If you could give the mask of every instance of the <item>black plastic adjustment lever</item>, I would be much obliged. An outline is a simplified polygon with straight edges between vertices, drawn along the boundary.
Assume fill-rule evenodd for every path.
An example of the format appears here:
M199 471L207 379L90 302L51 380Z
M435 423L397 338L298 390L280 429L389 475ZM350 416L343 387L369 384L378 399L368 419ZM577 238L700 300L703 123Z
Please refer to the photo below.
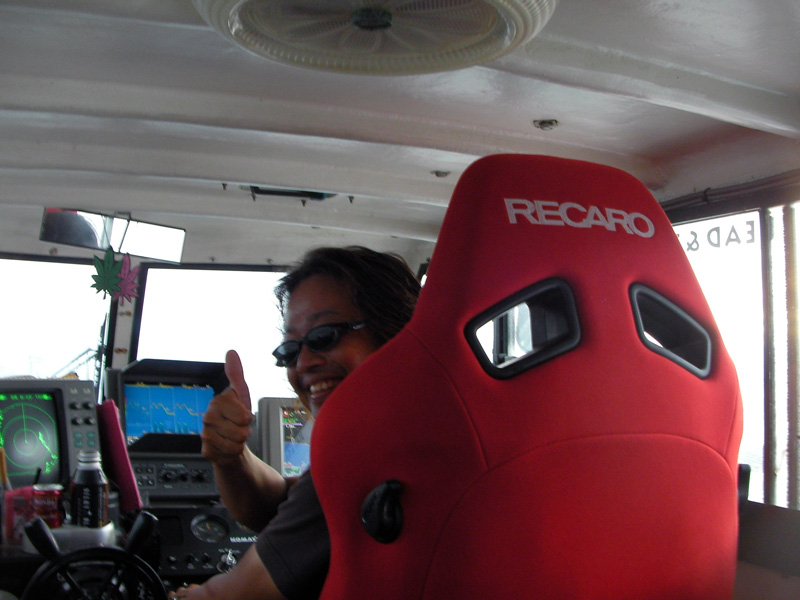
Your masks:
M129 532L125 542L124 549L132 554L138 554L139 550L143 547L145 543L154 533L158 523L158 519L153 514L146 511L141 511L137 516Z
M36 550L46 559L52 561L57 560L61 555L58 544L49 527L39 516L24 525L24 530L28 538Z
M389 480L380 484L370 492L362 503L361 512L362 523L370 536L380 543L388 544L394 542L400 535L403 525L403 512L400 497L404 487L398 480Z

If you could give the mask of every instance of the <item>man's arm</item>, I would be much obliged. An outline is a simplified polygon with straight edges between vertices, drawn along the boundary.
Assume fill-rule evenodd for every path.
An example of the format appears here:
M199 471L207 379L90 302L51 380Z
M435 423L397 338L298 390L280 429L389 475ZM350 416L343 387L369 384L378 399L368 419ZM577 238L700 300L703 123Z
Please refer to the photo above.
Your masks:
M276 513L277 507L286 497L288 488L295 478L288 480L255 456L246 445L253 419L249 391L238 354L230 350L226 355L225 371L231 386L213 398L203 418L203 428L201 434L203 456L213 463L215 478L224 505L239 522L256 532L260 531Z
M267 465L245 448L236 461L223 464L213 462L215 478L222 502L236 520L255 532L261 531L276 514L278 505L286 498L289 486L296 480L282 477L279 473Z

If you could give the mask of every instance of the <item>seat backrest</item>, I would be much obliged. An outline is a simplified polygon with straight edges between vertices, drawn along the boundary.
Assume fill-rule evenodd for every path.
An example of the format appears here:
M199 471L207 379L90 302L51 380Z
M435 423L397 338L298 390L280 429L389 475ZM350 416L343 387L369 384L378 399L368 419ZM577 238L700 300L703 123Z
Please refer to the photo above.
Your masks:
M344 381L319 412L312 447L312 472L330 531L333 551L323 599L426 599L503 598L720 600L732 597L737 545L737 458L742 426L741 401L735 371L696 279L665 214L648 190L626 172L590 163L539 156L501 155L477 160L461 177L446 215L415 314L406 328Z

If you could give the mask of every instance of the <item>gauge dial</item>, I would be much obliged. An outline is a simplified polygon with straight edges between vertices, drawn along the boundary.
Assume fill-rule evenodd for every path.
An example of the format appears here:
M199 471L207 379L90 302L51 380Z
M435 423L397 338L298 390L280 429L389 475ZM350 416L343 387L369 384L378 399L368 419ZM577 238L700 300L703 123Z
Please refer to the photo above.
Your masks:
M198 539L204 542L211 543L216 543L225 539L229 533L228 525L221 519L213 515L197 515L192 519L190 527L192 534Z

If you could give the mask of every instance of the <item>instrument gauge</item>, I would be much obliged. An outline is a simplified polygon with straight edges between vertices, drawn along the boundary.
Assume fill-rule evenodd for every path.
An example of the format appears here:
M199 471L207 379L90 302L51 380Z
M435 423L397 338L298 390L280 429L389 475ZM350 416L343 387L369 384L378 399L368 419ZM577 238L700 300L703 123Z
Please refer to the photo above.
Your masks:
M229 533L228 525L221 519L213 515L197 515L191 520L190 529L193 535L198 539L204 542L211 543L217 543L226 539Z

